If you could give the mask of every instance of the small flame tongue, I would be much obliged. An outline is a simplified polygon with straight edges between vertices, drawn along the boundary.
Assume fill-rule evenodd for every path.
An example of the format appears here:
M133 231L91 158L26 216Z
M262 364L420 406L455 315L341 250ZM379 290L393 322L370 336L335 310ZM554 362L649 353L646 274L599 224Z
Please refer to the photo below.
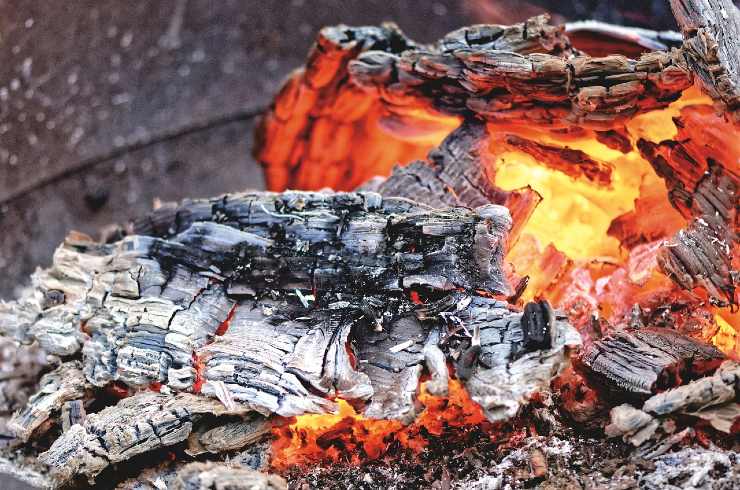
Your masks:
M445 399L428 395L422 382L419 400L425 407L415 422L406 427L398 421L368 419L361 415L346 400L337 400L339 410L338 414L305 415L297 417L273 430L272 465L275 470L285 470L293 466L300 466L318 462L339 462L355 464L381 457L392 451L405 449L417 454L425 449L431 439L440 436L464 438L469 432L465 429L490 430L493 426L485 418L480 407L470 399L465 389L458 380L450 380L449 394Z

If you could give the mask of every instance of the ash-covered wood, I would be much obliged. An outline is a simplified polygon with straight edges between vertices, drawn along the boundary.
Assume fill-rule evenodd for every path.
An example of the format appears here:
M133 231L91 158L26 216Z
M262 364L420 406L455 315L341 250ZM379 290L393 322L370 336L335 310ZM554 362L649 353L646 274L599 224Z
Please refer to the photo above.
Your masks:
M50 466L57 485L66 484L79 476L93 479L109 466L143 453L184 444L189 455L229 452L259 440L272 426L264 416L335 412L335 396L357 401L366 417L414 421L420 407L417 397L422 372L430 372L430 393L447 393L447 362L454 364L474 400L481 404L490 420L510 419L535 392L549 388L550 380L568 363L568 348L580 343L577 335L564 318L542 303L518 313L491 293L508 291L501 265L510 218L505 208L493 205L435 210L412 201L369 193L288 193L241 194L164 206L132 225L129 235L107 244L73 233L56 253L52 267L33 276L34 283L17 302L2 304L3 333L25 342L37 341L48 353L71 359L42 383L42 390L17 416L13 425L24 439L38 438L40 424L65 429L38 460ZM126 398L96 413L86 413L82 400L88 390L110 388L113 382ZM213 422L213 417L228 414L241 418ZM50 386L62 388L46 394Z
M46 423L52 415L60 417L61 412L65 409L67 418L81 418L84 410L83 404L70 406L69 402L82 402L83 398L91 398L90 391L92 387L87 381L82 370L82 363L74 361L63 364L53 371L44 375L39 382L39 389L28 401L22 409L15 413L8 423L8 429L14 433L17 438L24 442L28 440L33 432Z
M172 490L280 490L288 490L287 482L282 478L276 475L270 475L245 468L232 466L226 463L199 463L195 462L187 465L181 469L172 485Z
M606 385L639 395L649 395L659 390L679 384L681 379L706 373L717 367L725 357L719 350L712 346L682 335L672 330L655 328L646 328L635 330L621 330L594 342L584 353L581 359L584 365L597 375L608 381Z
M519 316L512 318L501 310L497 311L473 301L468 317L471 325L480 334L480 352L465 385L473 400L480 405L488 419L492 421L506 420L514 416L533 393L546 389L550 382L566 365L563 361L563 355L568 349L580 345L580 337L568 324L565 316L556 312L545 302L528 304Z
M670 418L677 415L688 415L706 420L717 430L729 434L736 432L735 426L740 419L740 405L734 401L740 394L740 368L737 362L728 360L723 363L713 375L701 378L656 394L646 400L640 409L628 404L616 406L610 410L610 422L605 428L606 435L610 437L619 437L639 448L638 453L648 458L653 458L664 453L691 432L690 427L679 433L675 433L675 422Z
M628 404L624 404L612 408L610 412L610 422L605 428L605 434L610 437L619 437L637 447L649 440L654 435L660 424L654 417L642 410L635 408Z
M134 233L170 239L129 245L146 249L160 261L175 261L199 270L211 270L230 279L232 289L244 283L254 290L272 288L346 292L361 289L394 291L415 286L437 289L481 289L494 293L504 293L508 291L499 263L491 262L490 249L499 254L511 223L507 210L485 204L476 212L460 209L434 210L411 201L399 199L383 199L375 193L362 194L304 193L297 192L281 194L260 193L227 196L163 207L135 224Z
M714 375L705 377L655 395L646 401L643 407L644 411L657 415L664 415L680 411L699 410L716 405L724 404L735 400L737 387L740 387L740 364L732 361L724 362Z
M721 105L724 112L735 122L740 122L740 48L740 12L732 0L671 0L671 6L675 17L684 35L683 52L692 69L698 76L704 89Z
M73 426L56 440L47 451L39 456L39 461L49 466L52 476L59 485L71 483L75 478L86 477L91 480L109 465L125 461L136 455L155 449L174 445L187 439L196 423L203 417L230 414L237 415L246 413L248 409L240 408L234 412L228 412L218 401L190 394L182 394L175 396L152 392L143 392L122 400L117 405L106 408L96 414L89 415L83 424Z

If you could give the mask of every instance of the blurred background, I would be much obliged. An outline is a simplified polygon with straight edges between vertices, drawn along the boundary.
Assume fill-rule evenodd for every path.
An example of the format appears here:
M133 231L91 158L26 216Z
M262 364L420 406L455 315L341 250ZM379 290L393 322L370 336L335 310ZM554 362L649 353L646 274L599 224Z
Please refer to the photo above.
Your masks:
M287 74L302 63L316 33L322 26L339 23L359 25L394 20L413 39L429 42L462 25L474 23L514 23L548 10L556 21L591 19L661 30L675 28L667 0L622 1L482 0L178 0L156 1L136 0L18 1L0 0L0 251L0 297L10 297L38 265L49 265L53 250L69 230L76 229L95 236L104 225L123 221L149 210L155 197L167 201L263 187L261 172L250 156L253 124Z

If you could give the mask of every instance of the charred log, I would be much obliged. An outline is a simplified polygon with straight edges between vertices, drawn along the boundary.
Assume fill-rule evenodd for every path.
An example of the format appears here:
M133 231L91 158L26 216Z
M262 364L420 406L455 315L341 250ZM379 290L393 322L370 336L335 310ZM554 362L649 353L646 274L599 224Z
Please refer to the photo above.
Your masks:
M740 53L738 49L740 42L740 12L731 0L671 0L671 7L684 36L683 51L692 70L696 73L704 88L735 123L740 122Z
M632 331L618 331L593 343L583 354L582 362L592 373L608 381L607 386L621 389L625 392L641 395L650 395L661 389L680 384L680 380L698 376L714 369L724 360L724 355L714 347L667 329L646 328Z
M109 465L124 461L136 455L158 448L171 446L187 439L195 424L206 415L244 414L248 410L241 408L234 412L228 412L218 401L189 394L174 396L150 392L135 395L88 417L82 425L75 425L52 444L49 450L39 456L39 460L49 466L52 476L59 485L66 485L81 475L92 480Z

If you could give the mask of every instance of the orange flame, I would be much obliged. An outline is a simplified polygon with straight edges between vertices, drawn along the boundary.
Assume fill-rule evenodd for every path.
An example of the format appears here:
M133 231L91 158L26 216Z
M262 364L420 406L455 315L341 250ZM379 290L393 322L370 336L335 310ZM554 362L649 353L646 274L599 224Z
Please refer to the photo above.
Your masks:
M354 464L379 458L395 448L403 448L417 454L424 450L430 438L445 435L464 437L467 428L490 430L493 426L486 420L480 407L471 399L460 381L450 380L448 397L435 397L427 393L422 384L419 400L425 408L411 425L405 426L399 421L369 419L360 414L345 400L337 400L339 410L337 414L306 415L295 417L289 424L273 429L274 442L272 448L271 464L275 470L283 470L313 462L340 462ZM449 434L448 429L455 429L454 434Z

